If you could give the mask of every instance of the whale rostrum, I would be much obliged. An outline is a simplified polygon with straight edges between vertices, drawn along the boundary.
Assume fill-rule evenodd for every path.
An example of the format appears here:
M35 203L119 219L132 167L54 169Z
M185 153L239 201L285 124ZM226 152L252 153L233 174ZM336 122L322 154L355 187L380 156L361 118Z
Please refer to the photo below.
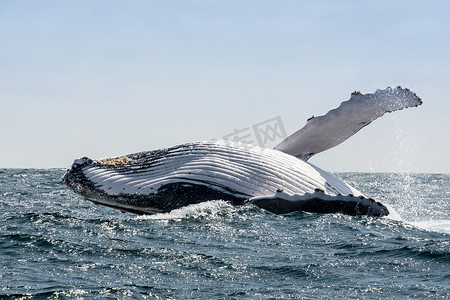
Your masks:
M305 127L290 136L273 149L270 149L227 141L215 141L187 143L169 148L132 154L100 160L94 160L86 157L76 160L63 178L63 182L72 190L92 202L125 211L141 214L152 214L166 212L192 204L219 199L227 201L235 205L252 204L277 214L281 214L299 211L318 213L342 213L352 215L386 216L395 213L387 205L368 197L335 176L306 161L313 155L338 145L365 126L385 113L419 105L423 102L411 91L399 87L379 90L372 94L353 93L350 99L325 115L309 119Z

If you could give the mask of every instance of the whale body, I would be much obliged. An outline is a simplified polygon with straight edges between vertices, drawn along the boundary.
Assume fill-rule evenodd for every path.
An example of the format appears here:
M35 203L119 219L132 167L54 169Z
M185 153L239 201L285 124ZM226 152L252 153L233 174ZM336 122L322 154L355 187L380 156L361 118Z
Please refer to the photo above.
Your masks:
M379 90L372 94L353 93L350 100L323 116L309 119L306 126L283 141L273 149L269 149L227 141L215 141L188 143L165 149L136 153L110 159L96 160L85 157L75 160L72 166L63 177L63 182L72 190L92 202L132 213L145 214L163 213L192 204L219 199L227 201L235 205L250 203L274 213L281 214L299 211L318 213L342 213L352 215L386 216L396 213L385 204L368 197L335 176L306 161L311 157L337 145L383 114L408 107L421 105L422 101L411 90L399 88Z

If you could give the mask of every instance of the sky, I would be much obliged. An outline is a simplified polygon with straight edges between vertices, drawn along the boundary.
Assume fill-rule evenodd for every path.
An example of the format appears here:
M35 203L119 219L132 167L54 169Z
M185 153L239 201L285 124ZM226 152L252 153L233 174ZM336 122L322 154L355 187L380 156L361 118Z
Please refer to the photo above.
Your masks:
M450 173L450 129L450 37L450 1L168 1L134 0L46 1L0 0L0 142L0 168L69 168L75 158L87 156L95 159L157 149L193 141L221 139L237 131L251 133L255 125L275 120L290 134L303 127L310 116L323 114L350 98L351 92L373 93L377 89L400 85L411 89L424 100L422 106L385 115L339 146L313 157L310 162L328 171ZM272 147L282 140L281 135L263 146Z

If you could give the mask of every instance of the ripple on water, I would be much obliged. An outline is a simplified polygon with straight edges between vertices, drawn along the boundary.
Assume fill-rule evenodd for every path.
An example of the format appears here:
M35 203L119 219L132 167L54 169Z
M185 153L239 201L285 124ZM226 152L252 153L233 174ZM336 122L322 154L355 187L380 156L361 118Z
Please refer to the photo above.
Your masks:
M352 173L338 174L364 192L390 204L400 213L403 221L365 217L311 214L299 212L281 216L272 214L251 205L234 207L222 201L213 201L183 208L169 213L150 216L137 216L94 205L69 192L60 182L64 170L0 170L0 204L2 208L0 222L0 296L10 295L20 297L28 295L44 298L172 298L177 299L208 298L326 298L330 299L367 298L446 298L449 293L450 269L448 175L413 174L409 176L407 187L401 187L404 176L396 174L376 174Z

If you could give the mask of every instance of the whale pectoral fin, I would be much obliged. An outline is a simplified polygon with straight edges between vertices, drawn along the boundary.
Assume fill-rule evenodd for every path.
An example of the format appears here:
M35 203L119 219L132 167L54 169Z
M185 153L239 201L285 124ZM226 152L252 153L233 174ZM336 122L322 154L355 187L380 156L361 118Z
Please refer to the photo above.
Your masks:
M378 90L372 94L362 94L359 92L354 92L349 100L344 102L337 108L330 111L325 115L308 119L307 124L302 128L284 140L273 149L275 149L294 156L306 161L315 154L322 152L340 144L376 119L382 116L386 113L395 111L410 107L415 107L422 104L421 99L413 92L408 89L399 87L395 88L388 88L384 90Z
M352 195L326 195L322 190L317 190L313 193L298 195L291 195L281 192L279 192L272 196L264 196L251 198L249 202L261 208L277 214L285 214L298 211L317 213L341 213L349 215L365 215L377 217L382 217L390 214L388 208L383 204L373 199L362 196L356 197Z

